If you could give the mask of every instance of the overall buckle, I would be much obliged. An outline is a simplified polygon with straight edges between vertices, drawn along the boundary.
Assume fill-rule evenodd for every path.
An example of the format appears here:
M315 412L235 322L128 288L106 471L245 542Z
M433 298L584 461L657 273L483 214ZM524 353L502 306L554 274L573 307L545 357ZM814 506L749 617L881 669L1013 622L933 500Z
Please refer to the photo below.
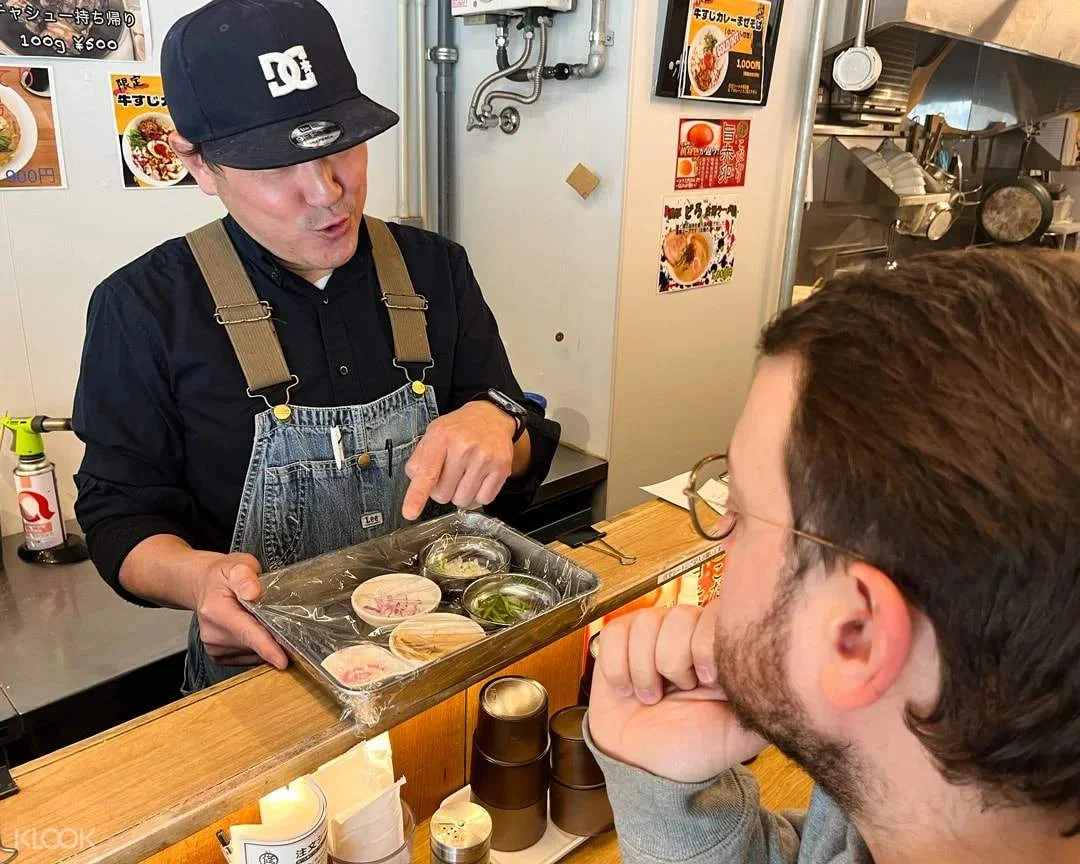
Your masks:
M434 368L434 362L422 363L402 363L395 359L393 359L393 366L403 371L412 391L418 398L426 394L427 386L425 382L426 374L429 370Z
M292 416L292 409L290 408L291 390L300 383L299 377L293 373L290 382L285 387L282 401L276 404L271 402L263 392L253 392L249 386L246 391L249 398L261 398L279 421L287 421ZM272 388L263 388L267 390Z

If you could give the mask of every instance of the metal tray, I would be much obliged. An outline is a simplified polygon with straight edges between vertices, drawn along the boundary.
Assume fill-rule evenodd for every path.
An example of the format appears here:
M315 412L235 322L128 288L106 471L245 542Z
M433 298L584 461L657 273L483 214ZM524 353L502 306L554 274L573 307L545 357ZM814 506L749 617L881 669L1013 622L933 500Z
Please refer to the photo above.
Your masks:
M371 728L401 698L418 705L475 678L515 651L573 630L584 621L600 586L599 576L521 534L500 521L475 511L461 511L260 576L263 592L256 601L242 603L319 684L349 709L360 728ZM420 572L419 552L436 538L459 535L484 536L499 540L511 550L510 571L532 575L556 587L562 599L556 606L522 623L487 633L483 639L456 652L400 674L357 688L345 687L321 665L323 660L338 649L368 642L387 647L390 628L373 628L354 614L350 598L356 587L371 577L393 572ZM438 611L462 612L459 599L445 598Z

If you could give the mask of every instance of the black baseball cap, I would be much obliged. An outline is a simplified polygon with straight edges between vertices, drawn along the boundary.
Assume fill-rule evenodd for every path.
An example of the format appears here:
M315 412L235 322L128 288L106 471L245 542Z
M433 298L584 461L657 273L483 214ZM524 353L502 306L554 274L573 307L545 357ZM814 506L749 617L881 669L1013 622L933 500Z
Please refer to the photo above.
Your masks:
M162 46L161 69L167 105L178 132L201 149L207 159L230 168L271 169L301 163L349 149L395 126L399 115L362 94L337 28L327 9L315 0L214 0L179 20L169 31Z

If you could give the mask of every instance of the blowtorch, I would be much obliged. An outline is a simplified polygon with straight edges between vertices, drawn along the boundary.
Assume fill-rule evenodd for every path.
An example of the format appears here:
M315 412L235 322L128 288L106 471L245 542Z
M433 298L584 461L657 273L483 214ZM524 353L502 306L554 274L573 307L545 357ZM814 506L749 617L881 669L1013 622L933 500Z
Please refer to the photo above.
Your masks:
M47 564L68 564L86 560L89 556L85 542L77 535L68 533L65 527L57 487L54 464L45 457L43 433L71 430L71 418L53 418L42 416L12 418L5 414L0 420L0 425L13 433L12 449L18 457L18 463L14 471L15 484L23 526L24 542L18 549L19 557L30 563Z

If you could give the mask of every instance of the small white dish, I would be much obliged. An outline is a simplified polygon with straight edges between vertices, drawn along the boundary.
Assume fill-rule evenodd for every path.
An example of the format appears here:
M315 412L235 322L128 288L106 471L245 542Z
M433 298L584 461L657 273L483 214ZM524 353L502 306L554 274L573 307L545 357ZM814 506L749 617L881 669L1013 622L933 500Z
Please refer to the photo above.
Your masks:
M352 593L351 602L354 613L371 627L376 628L398 624L409 619L432 612L439 606L442 598L442 591L435 582L419 575L407 573L390 573L369 579L359 585Z
M486 633L480 624L462 615L450 613L433 613L409 619L398 626L390 633L389 647L392 654L401 660L411 663L424 664L438 660L483 639Z
M321 664L342 686L351 689L360 689L388 678L412 671L414 667L386 650L372 643L362 643L341 649L326 657Z

